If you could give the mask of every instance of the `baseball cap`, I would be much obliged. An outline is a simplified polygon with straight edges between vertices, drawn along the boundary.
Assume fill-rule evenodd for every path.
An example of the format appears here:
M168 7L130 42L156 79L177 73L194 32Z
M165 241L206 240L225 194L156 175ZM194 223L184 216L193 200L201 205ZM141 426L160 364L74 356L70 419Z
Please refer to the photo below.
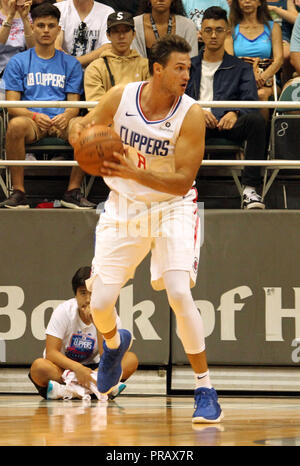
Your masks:
M113 13L108 16L107 21L107 29L108 31L111 27L116 26L122 24L127 25L134 29L134 23L133 16L128 12L119 11Z

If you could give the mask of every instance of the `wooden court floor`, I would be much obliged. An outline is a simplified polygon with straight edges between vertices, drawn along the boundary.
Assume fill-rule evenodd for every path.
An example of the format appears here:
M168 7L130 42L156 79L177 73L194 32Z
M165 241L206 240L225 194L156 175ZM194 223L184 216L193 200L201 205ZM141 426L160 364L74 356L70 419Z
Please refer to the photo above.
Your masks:
M37 395L0 395L0 446L158 446L263 446L300 446L300 397L272 397L268 398L244 397L240 398L224 397L219 399L225 415L221 425L192 425L191 420L193 409L193 397L173 396L130 396L122 395L114 401L103 403L96 401L71 400L67 401L56 400L52 401L43 400Z

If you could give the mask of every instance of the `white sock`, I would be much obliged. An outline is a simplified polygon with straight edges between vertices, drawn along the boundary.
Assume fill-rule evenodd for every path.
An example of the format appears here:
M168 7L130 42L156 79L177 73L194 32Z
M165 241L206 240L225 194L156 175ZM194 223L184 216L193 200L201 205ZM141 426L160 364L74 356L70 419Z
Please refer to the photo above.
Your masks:
M201 387L212 388L211 381L210 383L209 371L207 371L204 373L194 374L195 382L195 389L196 389Z
M105 339L106 344L109 349L117 349L120 345L121 341L120 340L120 335L118 331L117 331L115 335L111 338L109 339Z

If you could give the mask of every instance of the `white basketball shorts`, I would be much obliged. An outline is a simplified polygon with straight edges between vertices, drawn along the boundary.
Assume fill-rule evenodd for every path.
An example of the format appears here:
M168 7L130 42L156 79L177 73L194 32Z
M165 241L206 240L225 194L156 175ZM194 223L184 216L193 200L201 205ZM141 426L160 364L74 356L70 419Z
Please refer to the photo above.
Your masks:
M111 193L105 204L105 210L101 215L96 228L95 243L95 252L92 265L92 276L87 282L87 286L91 290L93 281L96 275L99 275L104 284L119 284L123 286L129 279L133 278L137 267L151 250L151 285L156 290L165 289L163 274L170 270L182 270L190 272L191 287L195 286L197 275L200 251L200 217L197 207L197 191L193 187L186 196L173 198L172 200L158 203L144 204L142 202L122 201L122 215L113 215L121 210L115 206L120 196Z

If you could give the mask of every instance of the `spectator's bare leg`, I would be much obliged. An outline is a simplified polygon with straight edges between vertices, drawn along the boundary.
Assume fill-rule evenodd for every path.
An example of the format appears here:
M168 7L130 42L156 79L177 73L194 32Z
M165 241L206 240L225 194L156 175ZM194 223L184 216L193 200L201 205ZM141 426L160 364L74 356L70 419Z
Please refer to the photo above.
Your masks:
M282 68L282 85L283 85L290 79L291 79L295 70L290 61L290 45L287 41L283 41L283 56L284 60Z
M15 117L9 122L6 134L6 156L8 160L25 160L25 142L31 142L35 140L35 134L34 130L32 126L27 118L19 117ZM11 167L10 172L11 170L12 184L15 190L25 191L24 186L24 167Z
M74 166L76 167L72 167L69 183L68 187L68 191L73 190L71 189L76 189L80 188L83 178L85 174L84 173L81 169L80 167Z
M273 87L263 87L259 89L258 90L258 94L259 100L264 101L268 101L271 96L273 93ZM269 118L269 108L265 107L267 108L261 108L260 111L266 122L268 122Z
M53 363L49 360L43 358L39 358L34 361L31 367L30 372L31 377L34 382L38 385L45 388L48 384L49 380L53 380L62 383L62 379L61 377L64 370Z
M138 359L134 352L126 352L123 358L122 363L122 377L121 381L123 382L125 381L137 370L138 366Z

